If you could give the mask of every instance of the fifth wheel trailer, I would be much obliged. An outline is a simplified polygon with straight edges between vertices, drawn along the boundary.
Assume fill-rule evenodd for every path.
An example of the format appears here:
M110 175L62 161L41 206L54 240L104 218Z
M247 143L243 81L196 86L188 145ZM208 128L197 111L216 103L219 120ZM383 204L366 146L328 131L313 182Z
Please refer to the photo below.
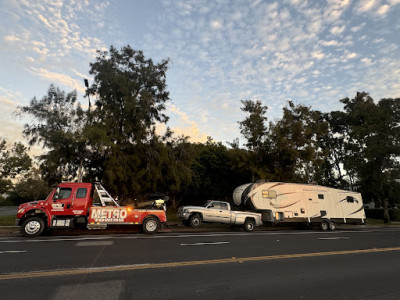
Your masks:
M300 184L276 182L269 182L265 183L251 183L239 186L235 190L233 194L233 200L236 205L248 208L256 211L262 213L262 221L269 223L305 223L311 225L319 225L322 230L335 230L337 224L365 224L365 215L362 198L360 193L321 186L308 184Z

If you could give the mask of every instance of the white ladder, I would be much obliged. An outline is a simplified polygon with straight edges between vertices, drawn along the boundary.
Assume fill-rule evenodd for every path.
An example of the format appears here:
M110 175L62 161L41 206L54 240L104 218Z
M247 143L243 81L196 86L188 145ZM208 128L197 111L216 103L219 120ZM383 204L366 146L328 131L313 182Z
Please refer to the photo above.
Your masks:
M119 206L119 205L115 199L111 196L99 182L97 182L94 184L102 206Z

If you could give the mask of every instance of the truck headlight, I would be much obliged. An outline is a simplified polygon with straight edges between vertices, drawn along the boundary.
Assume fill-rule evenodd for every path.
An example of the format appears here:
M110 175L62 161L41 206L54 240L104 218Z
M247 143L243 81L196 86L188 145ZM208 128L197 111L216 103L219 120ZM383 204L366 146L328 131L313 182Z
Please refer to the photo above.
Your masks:
M18 214L23 213L25 209L23 208L22 208L18 210L17 213Z

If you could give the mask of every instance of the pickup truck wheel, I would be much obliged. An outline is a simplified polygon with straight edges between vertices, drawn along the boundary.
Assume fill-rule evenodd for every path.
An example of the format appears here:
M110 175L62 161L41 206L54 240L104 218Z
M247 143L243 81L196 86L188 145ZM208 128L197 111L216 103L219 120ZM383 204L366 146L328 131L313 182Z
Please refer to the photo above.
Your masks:
M254 230L255 226L255 224L253 220L247 219L244 224L244 227L245 231L250 232L252 232Z
M201 217L197 214L193 215L190 219L190 224L192 227L197 228L201 226L202 225L202 221Z
M26 237L31 238L38 236L42 233L45 227L45 225L43 219L39 217L30 217L24 221L21 227L22 234Z
M151 234L157 232L159 228L159 224L158 220L153 217L150 217L144 220L142 227L144 233Z

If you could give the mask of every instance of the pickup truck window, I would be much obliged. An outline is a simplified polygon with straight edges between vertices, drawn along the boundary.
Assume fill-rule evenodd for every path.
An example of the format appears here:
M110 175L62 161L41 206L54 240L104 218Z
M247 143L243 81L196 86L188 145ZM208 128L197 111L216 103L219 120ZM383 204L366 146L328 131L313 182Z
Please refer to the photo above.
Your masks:
M220 203L222 211L223 210L228 210L228 207L227 203Z
M204 203L203 206L203 207L207 207L210 203L212 201L208 201Z

